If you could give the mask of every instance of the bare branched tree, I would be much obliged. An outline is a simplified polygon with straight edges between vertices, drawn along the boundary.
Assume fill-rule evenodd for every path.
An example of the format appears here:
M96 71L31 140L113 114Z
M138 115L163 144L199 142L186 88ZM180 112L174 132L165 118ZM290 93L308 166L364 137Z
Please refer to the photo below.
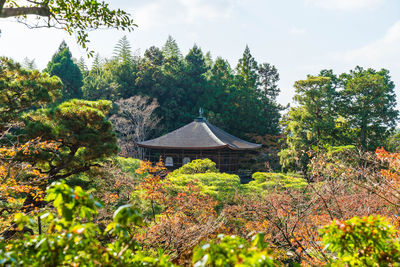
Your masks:
M154 130L160 121L160 120L154 113L155 110L159 105L156 99L150 100L149 97L138 96L134 96L127 99L119 99L116 103L119 109L117 113L110 118L110 119L113 124L114 128L118 134L119 138L118 138L122 156L137 157L143 159L144 157L143 150L137 146L137 142L143 141L148 137L152 130Z

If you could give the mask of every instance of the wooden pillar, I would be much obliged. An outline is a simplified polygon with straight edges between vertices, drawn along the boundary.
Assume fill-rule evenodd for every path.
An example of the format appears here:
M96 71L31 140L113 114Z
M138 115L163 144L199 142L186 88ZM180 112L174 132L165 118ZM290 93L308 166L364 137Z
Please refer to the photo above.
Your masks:
M232 165L231 160L231 150L229 150L228 155L228 167L229 165L228 169L229 173L231 170L231 163Z
M217 167L220 171L221 169L221 150L218 150L218 160L217 158L218 162L218 167Z

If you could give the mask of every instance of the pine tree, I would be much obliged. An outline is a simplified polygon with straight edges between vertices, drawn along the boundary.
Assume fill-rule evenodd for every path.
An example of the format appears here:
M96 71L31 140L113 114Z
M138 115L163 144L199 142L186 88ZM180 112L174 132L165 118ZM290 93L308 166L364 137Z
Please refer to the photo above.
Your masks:
M358 66L348 74L341 74L344 81L344 90L340 91L341 101L341 105L340 109L342 114L347 117L350 126L356 134L354 143L360 146L362 149L374 151L378 146L382 146L386 137L395 127L399 117L399 112L396 108L396 96L394 90L394 84L389 74L389 70L383 69L377 71L373 69L364 69Z

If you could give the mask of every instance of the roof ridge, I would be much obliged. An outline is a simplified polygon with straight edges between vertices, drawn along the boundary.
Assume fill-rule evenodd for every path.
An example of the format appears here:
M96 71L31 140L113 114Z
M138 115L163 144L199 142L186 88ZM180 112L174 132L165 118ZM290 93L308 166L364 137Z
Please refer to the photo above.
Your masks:
M206 127L204 127L206 130L210 135L210 137L218 143L222 145L228 145L228 146L230 145L226 143L219 139L209 127L207 122L205 121L200 122L198 123L202 123L206 125Z

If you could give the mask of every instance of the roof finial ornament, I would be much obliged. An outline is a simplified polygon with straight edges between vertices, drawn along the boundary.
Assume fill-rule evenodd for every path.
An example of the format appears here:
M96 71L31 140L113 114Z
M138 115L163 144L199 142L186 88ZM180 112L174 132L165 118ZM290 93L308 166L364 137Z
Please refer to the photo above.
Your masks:
M202 118L203 118L203 108L200 107L199 110L199 117Z

